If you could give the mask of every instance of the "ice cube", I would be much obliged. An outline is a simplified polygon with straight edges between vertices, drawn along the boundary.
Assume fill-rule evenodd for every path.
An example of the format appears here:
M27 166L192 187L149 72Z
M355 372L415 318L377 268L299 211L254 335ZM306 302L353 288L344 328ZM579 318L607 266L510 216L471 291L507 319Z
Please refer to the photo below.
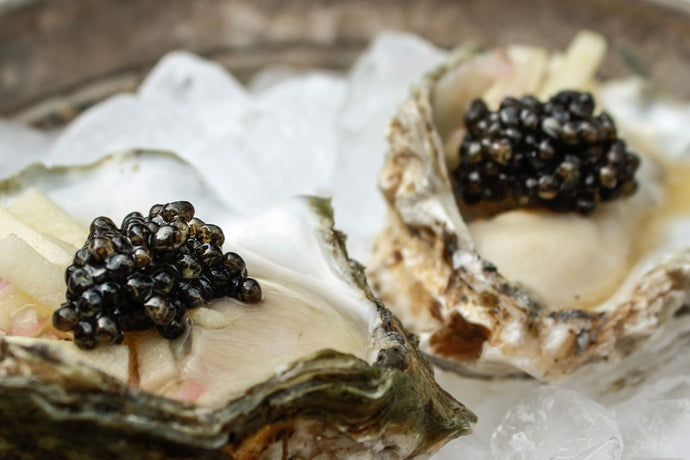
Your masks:
M620 459L623 448L623 439L615 419L606 409L576 390L553 386L542 386L533 390L510 409L491 437L490 447L493 457L508 460L545 460Z
M686 128L690 122L690 106L685 102L662 99L650 89L649 81L636 77L631 77L624 80L617 80L603 84L598 92L602 104L613 116L623 130L623 137L629 137L633 141L642 140L641 146L650 145L661 146L663 153L671 157L680 158L690 156L690 131Z
M250 98L240 83L221 66L186 52L173 52L163 58L142 84L137 95L122 94L111 98L89 109L70 125L59 138L46 159L47 165L57 165L93 163L104 155L112 152L133 149L151 149L175 151L189 161L196 161L199 151L203 150L206 144L225 131L247 110Z
M193 163L228 202L245 214L254 214L298 194L329 194L329 182L336 153L336 142L334 134L335 115L339 109L344 92L343 79L324 75L312 75L284 82L259 95L255 104L202 152Z
M541 384L534 379L506 379L488 380L464 377L454 372L446 371L436 368L435 373L436 379L443 388L477 414L478 422L474 427L471 435L457 439L441 450L437 455L439 459L471 458L491 458L489 446L491 435L510 409L527 394Z
M378 129L385 126L396 108L408 96L411 84L420 81L422 76L442 63L447 57L448 53L437 48L430 43L414 35L394 32L387 32L379 35L355 64L349 76L348 91L346 103L340 118L342 128L361 129L368 126L373 121L378 121Z
M139 88L139 99L147 106L170 107L172 111L181 110L201 128L197 133L201 145L223 133L239 116L247 110L252 98L239 81L221 65L184 51L176 51L168 54L158 63Z
M366 52L358 59L349 76L345 104L338 120L338 154L333 181L335 192L334 201L337 223L350 237L352 255L366 261L375 235L382 227L385 208L384 202L377 189L377 177L382 165L387 146L385 139L387 126L396 109L408 96L411 83L419 81L423 74L433 69L445 59L448 54L416 36L399 33L385 33L378 36Z
M141 152L111 155L94 165L80 168L33 168L18 174L14 180L15 187L0 194L0 206L12 202L14 197L30 187L35 187L74 218L86 225L99 215L106 215L118 222L128 213L134 210L146 213L153 204L179 200L189 200L194 204L200 217L220 225L231 221L233 214L213 189L206 184L194 168L174 155L154 152Z
M442 448L438 453L431 457L434 460L458 460L462 459L483 460L491 460L490 453L486 444L481 441L474 433L469 435L461 437L451 441Z
M688 458L690 451L690 396L690 376L683 375L663 379L644 387L634 396L628 400L613 406L625 443L624 459L657 458L671 459L676 458Z
M248 96L241 83L234 78L226 69L219 64L202 58L186 51L174 51L164 56L149 74L141 85L138 92L142 100L147 101L193 105L209 103L224 102L246 101Z
M21 170L30 164L41 160L46 154L54 138L53 134L47 133L19 124L0 120L0 156L3 160L0 164L0 177L7 177Z
M114 152L141 148L154 150L185 151L193 150L199 141L199 133L202 127L186 111L167 106L143 103L134 96L124 94L113 97L89 109L71 124L59 137L44 160L47 166L62 165L87 164L93 163L105 155Z

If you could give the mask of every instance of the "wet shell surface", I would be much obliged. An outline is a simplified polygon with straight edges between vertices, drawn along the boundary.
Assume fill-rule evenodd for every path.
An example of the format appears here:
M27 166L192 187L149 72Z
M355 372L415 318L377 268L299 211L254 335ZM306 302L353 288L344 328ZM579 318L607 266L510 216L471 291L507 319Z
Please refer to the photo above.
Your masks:
M606 48L602 38L586 33L576 38L565 54L548 57L546 50L517 46L481 53L465 49L412 89L410 98L400 107L389 128L389 151L378 183L388 204L387 225L378 237L368 272L373 288L409 328L421 336L421 348L438 364L470 375L499 376L526 374L545 380L559 380L598 361L617 361L647 343L661 340L668 321L684 324L690 289L690 194L685 184L690 180L690 169L682 157L673 160L632 135L627 139L643 160L638 175L639 191L630 198L604 204L590 216L529 210L514 210L491 215L458 204L449 173L458 163L457 154L463 132L464 107L474 98L483 97L494 110L503 97L533 94L544 98L562 89L598 90L593 76ZM687 327L672 328L679 335Z
M3 205L32 185L84 223L96 213L107 213L119 220L140 201L167 202L180 197L180 183L170 182L170 177L187 177L186 189L193 200L196 195L206 197L198 213L222 224L226 233L225 247L241 253L251 274L262 284L264 300L248 307L228 298L203 306L188 316L191 332L173 342L145 332L131 334L122 345L103 346L91 351L80 350L71 342L49 334L43 338L0 335L0 457L33 458L60 452L63 458L308 458L426 458L450 439L468 432L477 417L435 384L432 368L419 352L416 341L370 292L361 266L347 257L343 235L334 229L330 202L318 198L299 197L268 213L248 220L222 222L223 211L214 204L213 191L201 186L192 168L172 155L158 152L137 152L112 155L91 166L47 169L38 165L1 184ZM109 209L94 211L102 197L116 192L124 177L142 192L128 201L109 200ZM159 187L141 186L152 182Z

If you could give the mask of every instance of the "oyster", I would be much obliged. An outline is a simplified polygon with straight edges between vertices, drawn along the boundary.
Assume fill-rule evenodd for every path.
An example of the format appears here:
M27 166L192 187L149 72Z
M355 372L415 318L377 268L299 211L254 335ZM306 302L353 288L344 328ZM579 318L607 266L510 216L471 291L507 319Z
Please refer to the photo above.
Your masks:
M329 201L303 196L253 220L223 220L223 211L211 205L204 208L226 231L225 247L242 253L250 272L262 285L265 300L254 306L244 306L230 299L222 299L193 311L190 332L172 343L148 332L128 333L125 343L85 351L48 333L37 337L0 336L0 453L17 459L60 453L67 458L100 457L195 458L424 458L439 449L447 440L468 432L477 417L436 385L431 368L418 351L416 341L406 333L396 318L370 293L361 266L346 255L344 236L334 229ZM173 201L180 185L164 172L183 171L190 195L205 194L205 203L214 203L213 193L194 180L195 171L169 154L139 152L112 156L88 167L52 169L35 167L2 184L3 203L9 201L31 184L76 216L101 214L97 207L105 193L117 193L123 170L131 184L141 185L139 198L157 202ZM109 199L111 217L120 219L133 205ZM155 187L142 186L160 174Z
M605 52L604 38L585 32L576 37L565 54L551 56L543 49L518 46L481 53L462 48L446 65L428 75L399 109L389 128L389 151L378 183L389 206L387 225L378 237L368 273L374 290L408 327L421 336L421 348L440 364L469 374L492 375L528 374L544 380L558 380L592 362L622 358L646 342L660 338L662 325L682 314L690 293L690 206L687 182L690 175L688 164L654 151L634 136L628 137L643 158L638 175L639 190L632 197L602 204L591 216L543 211L512 210L500 212L480 205L468 206L455 199L450 172L457 164L465 107L473 98L482 97L495 108L502 97L529 94L548 96L561 89L597 90L593 76Z

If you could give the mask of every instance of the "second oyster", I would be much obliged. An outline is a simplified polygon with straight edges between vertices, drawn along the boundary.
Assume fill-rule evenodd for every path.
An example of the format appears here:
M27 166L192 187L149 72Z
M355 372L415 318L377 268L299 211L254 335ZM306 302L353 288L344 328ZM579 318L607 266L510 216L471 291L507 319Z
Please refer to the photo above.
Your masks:
M526 373L544 380L557 380L591 362L624 357L650 339L654 339L665 322L681 314L690 294L690 246L687 239L690 205L686 185L690 171L688 165L645 150L638 175L639 189L633 197L603 204L590 216L529 210L498 211L477 205L468 206L455 199L450 171L457 165L465 106L473 99L481 96L495 109L502 97L532 94L548 97L563 89L592 89L593 76L606 48L602 38L586 32L577 37L566 53L550 59L546 50L516 46L475 55L465 50L414 88L410 99L401 106L390 126L389 150L379 184L389 206L387 227L379 236L370 266L373 287L409 327L421 336L421 348L442 364L471 374L502 375Z

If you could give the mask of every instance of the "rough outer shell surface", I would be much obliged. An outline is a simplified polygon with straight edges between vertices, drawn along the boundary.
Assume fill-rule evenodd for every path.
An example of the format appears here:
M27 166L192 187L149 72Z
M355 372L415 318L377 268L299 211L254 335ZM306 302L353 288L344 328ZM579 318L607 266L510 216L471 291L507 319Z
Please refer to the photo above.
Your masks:
M343 235L333 229L332 211L328 201L314 198L296 199L273 213L301 230L305 239L313 242L312 250L321 255L321 275L303 274L317 284L329 278L342 283L344 295L350 292L349 306L356 305L368 323L368 359L325 349L287 364L266 380L248 389L243 395L224 404L207 407L146 393L79 361L49 341L28 338L0 337L0 455L4 458L33 458L60 454L62 458L215 458L247 459L314 458L377 458L382 459L427 458L448 440L468 432L477 417L440 388L434 381L433 370L417 349L417 342L370 292L360 265L347 257ZM279 260L294 260L297 267L285 267L284 271L306 269L298 257L288 257ZM146 157L145 152L122 159L141 163ZM258 248L254 255L270 257L270 250ZM264 222L265 231L280 231L268 222ZM268 276L257 269L258 276Z
M482 258L478 252L454 196L449 176L443 136L434 112L434 91L442 77L472 59L485 60L487 55L469 58L466 54L429 75L421 84L412 89L410 98L400 107L390 125L389 150L378 184L388 203L387 225L379 235L368 271L373 288L409 329L420 335L422 349L438 364L469 374L494 375L529 374L540 379L557 380L591 362L616 359L627 355L648 339L687 304L690 290L690 249L675 250L655 259L617 291L607 302L608 308L549 310L501 274L501 268ZM478 80L485 88L492 83L489 76Z

